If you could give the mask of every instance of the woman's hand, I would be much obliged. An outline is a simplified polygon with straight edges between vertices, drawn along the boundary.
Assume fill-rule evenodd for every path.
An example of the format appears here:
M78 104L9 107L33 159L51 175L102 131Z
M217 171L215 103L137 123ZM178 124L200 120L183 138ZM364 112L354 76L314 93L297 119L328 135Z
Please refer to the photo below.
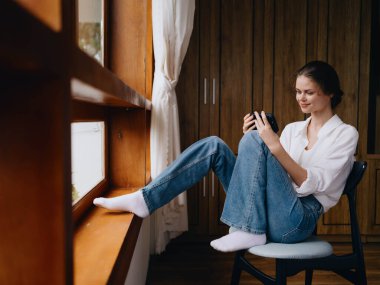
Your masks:
M255 119L254 121L258 132L260 136L271 152L274 154L274 152L280 148L281 148L281 144L278 136L272 129L270 124L267 119L264 111L261 112L261 118L259 114L259 113L255 111L254 113L255 115Z
M255 128L255 124L253 120L254 118L254 116L249 113L247 114L246 114L243 120L243 132L244 134L251 130L253 130Z

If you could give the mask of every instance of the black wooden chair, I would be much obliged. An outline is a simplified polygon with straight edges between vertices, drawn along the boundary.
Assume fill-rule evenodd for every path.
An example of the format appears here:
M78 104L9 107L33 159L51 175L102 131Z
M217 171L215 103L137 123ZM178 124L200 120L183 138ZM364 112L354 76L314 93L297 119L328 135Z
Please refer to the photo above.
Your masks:
M265 245L253 247L247 250L238 251L236 254L231 280L231 284L239 284L242 269L254 276L264 284L279 284L284 285L288 276L292 276L302 271L306 271L305 278L305 284L311 284L313 274L313 270L323 270L332 271L354 284L367 284L363 252L356 212L356 192L357 186L362 178L367 166L366 161L359 161L354 163L353 168L347 180L343 194L348 197L351 227L352 253L343 255L337 255L333 254L331 245L327 242L320 239L315 235L303 242L294 244L268 243ZM246 252L258 256L276 259L276 274L275 278L269 276L252 265L244 256Z

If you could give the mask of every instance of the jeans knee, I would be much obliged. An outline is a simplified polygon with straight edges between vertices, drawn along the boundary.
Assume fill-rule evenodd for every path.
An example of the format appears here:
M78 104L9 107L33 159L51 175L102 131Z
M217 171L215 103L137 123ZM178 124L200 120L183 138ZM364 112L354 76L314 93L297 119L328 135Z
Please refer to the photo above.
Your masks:
M225 143L220 137L216 136L211 136L209 137L208 138L208 143L209 143L215 147L216 148L220 148L218 147L223 146L227 145Z
M225 146L226 145L224 141L217 136L210 136L205 138L198 142L201 142L203 146L208 148L217 149L221 146Z
M248 147L257 146L261 145L263 142L257 131L253 130L255 131L250 131L244 134L239 143L239 150L242 148Z

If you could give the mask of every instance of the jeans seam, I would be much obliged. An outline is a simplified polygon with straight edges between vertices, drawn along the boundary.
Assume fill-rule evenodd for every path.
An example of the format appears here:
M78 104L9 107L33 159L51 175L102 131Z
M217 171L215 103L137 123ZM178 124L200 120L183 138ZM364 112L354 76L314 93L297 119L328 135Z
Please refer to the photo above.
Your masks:
M253 217L252 210L253 210L253 206L254 194L254 190L253 192L252 190L251 195L249 195L249 204L251 205L248 212L250 213L244 217L244 218L246 222L245 224L250 224ZM252 177L253 177L252 181L252 185L256 185L254 184L257 183L257 175L260 171L258 170L262 170L260 168L260 164L259 162L257 169L256 167L256 171ZM259 157L261 157L263 153L263 150L260 150Z

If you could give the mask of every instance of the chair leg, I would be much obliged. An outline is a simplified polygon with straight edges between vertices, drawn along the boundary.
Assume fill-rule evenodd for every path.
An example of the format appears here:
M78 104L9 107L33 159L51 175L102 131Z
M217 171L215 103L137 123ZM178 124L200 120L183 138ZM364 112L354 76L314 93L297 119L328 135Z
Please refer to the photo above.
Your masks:
M284 262L280 259L276 259L276 284L281 285L286 285L287 281L286 270L286 266L285 262Z
M305 273L305 285L311 285L312 283L313 274L313 270L311 269L307 269Z
M367 281L365 269L364 264L359 264L358 268L356 269L357 273L357 276L358 284L363 285L367 285Z
M362 246L360 246L360 251L358 254L358 263L356 271L358 283L362 285L367 285L366 271L365 267L364 256Z
M242 270L240 265L241 259L244 255L245 251L238 251L237 253L236 251L234 263L231 280L231 285L238 285L240 281L241 272Z

